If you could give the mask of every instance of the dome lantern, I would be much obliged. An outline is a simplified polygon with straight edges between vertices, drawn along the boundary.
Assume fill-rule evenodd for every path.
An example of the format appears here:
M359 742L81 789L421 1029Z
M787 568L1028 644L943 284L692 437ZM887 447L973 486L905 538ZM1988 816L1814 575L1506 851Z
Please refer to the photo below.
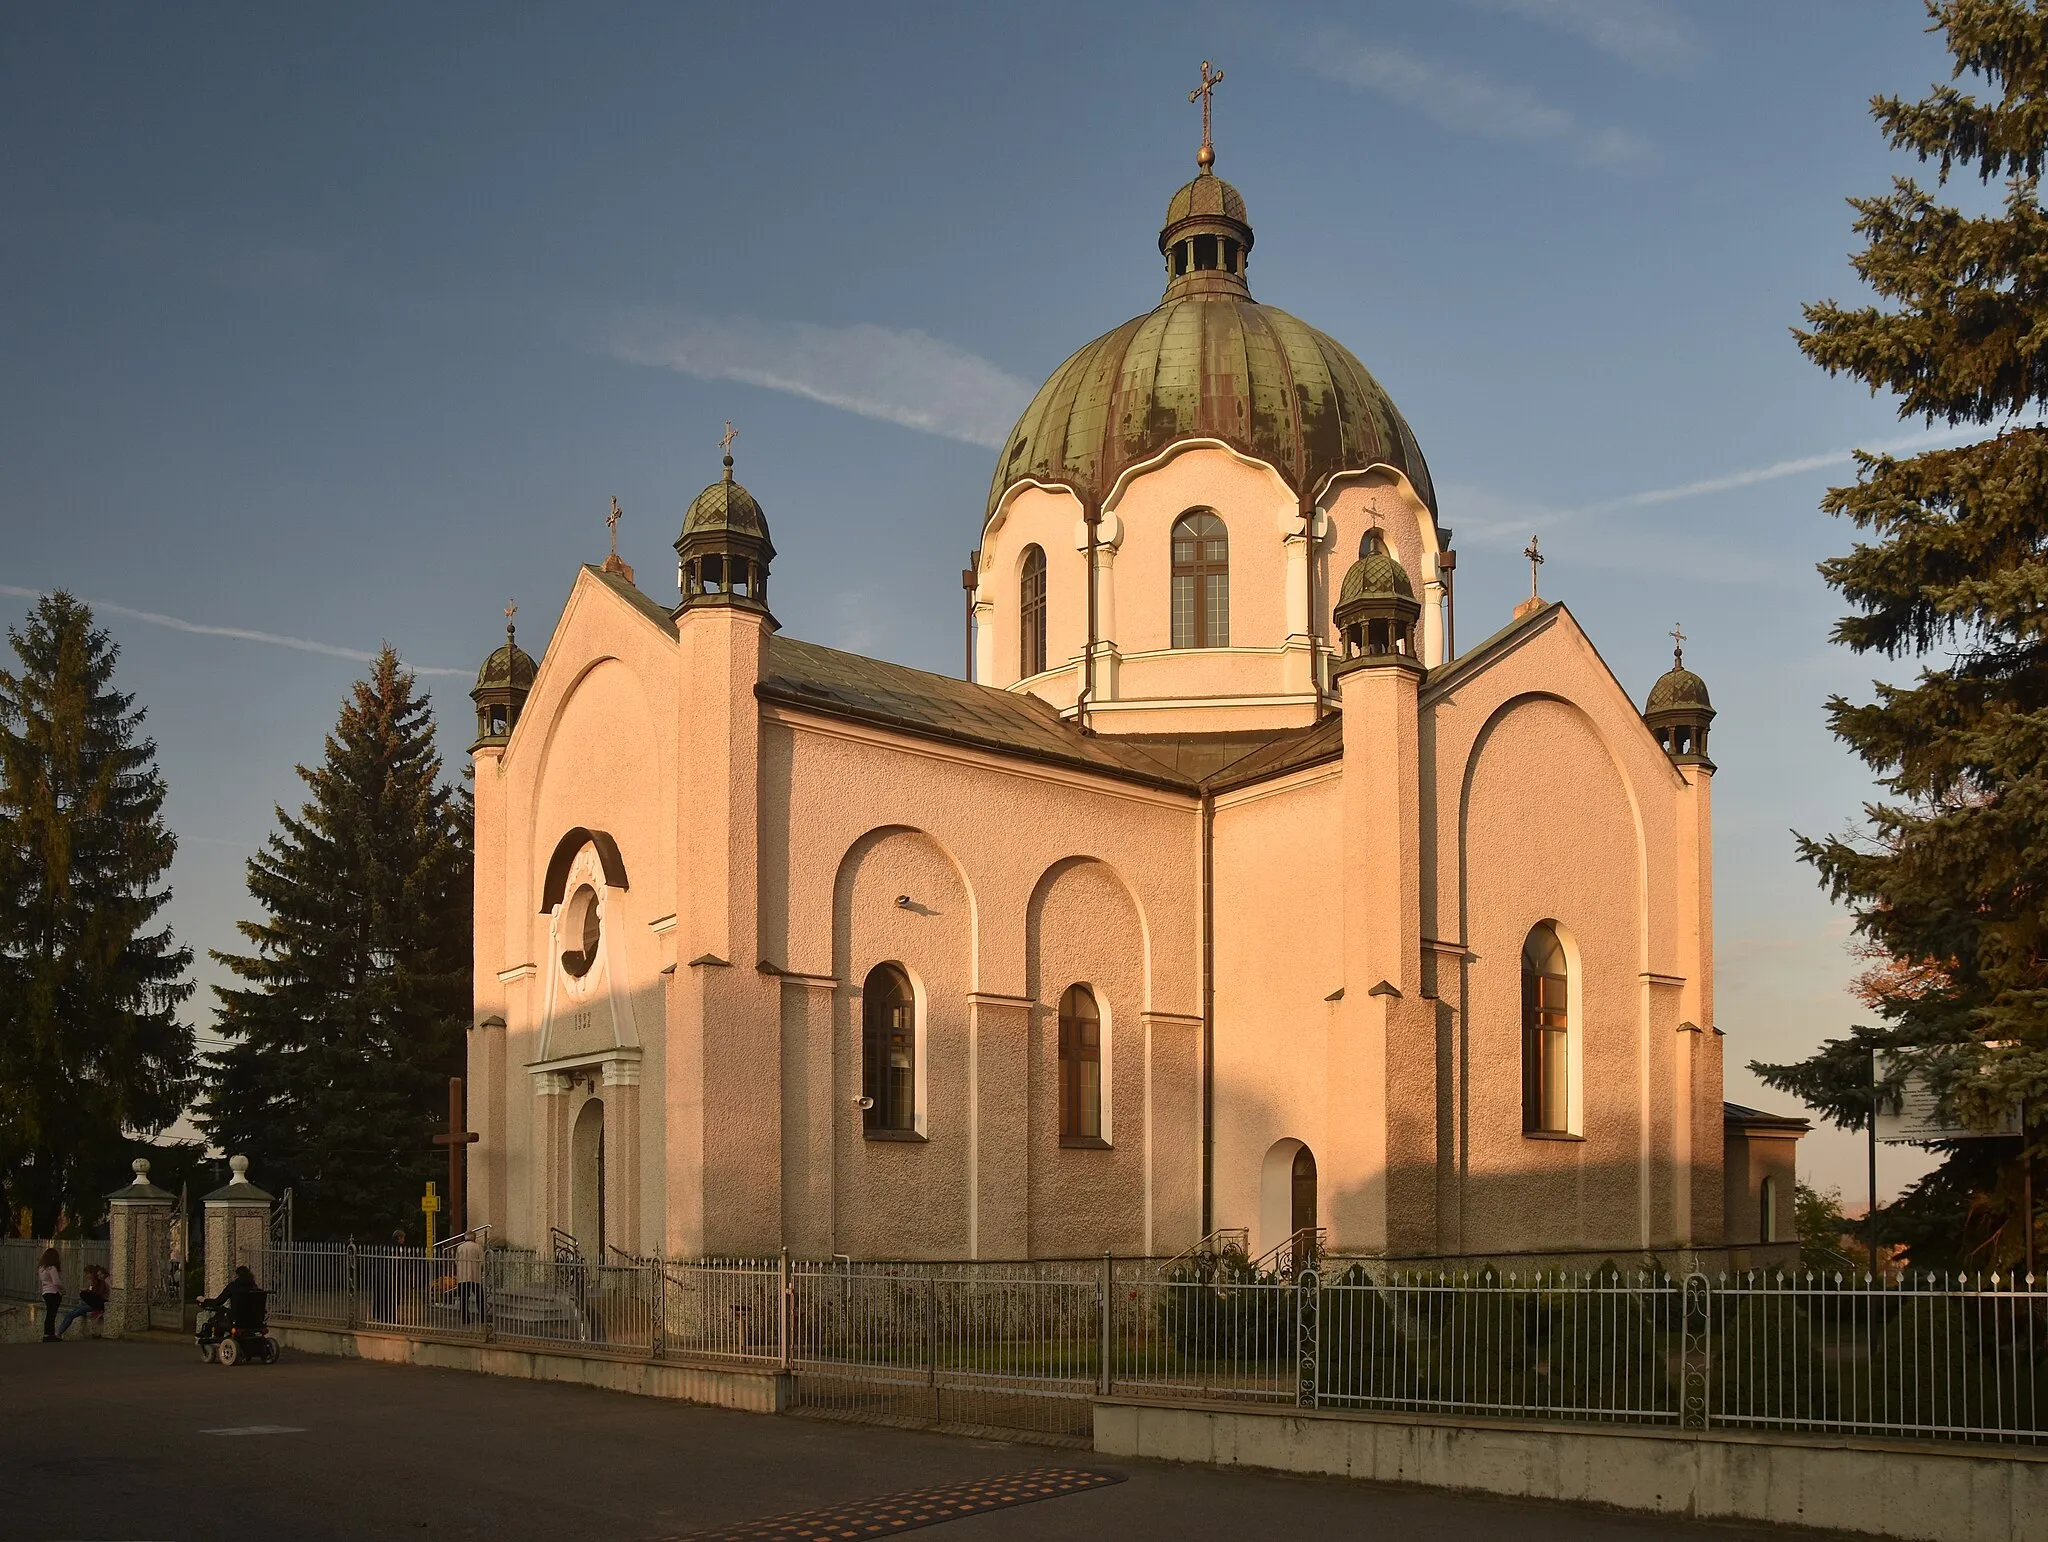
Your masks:
M1674 626L1674 666L1656 681L1647 697L1643 719L1661 746L1675 762L1713 766L1707 755L1708 730L1715 715L1704 679L1683 666L1682 644L1685 638L1681 628Z
M1171 198L1159 239L1159 249L1166 262L1168 300L1185 294L1225 293L1249 296L1245 273L1253 238L1243 199L1236 188L1213 174L1215 152L1211 132L1211 95L1224 76L1206 60L1202 64L1201 83L1190 95L1190 102L1200 100L1203 112L1203 139L1197 154L1198 175Z
M1389 550L1382 530L1375 525L1362 536L1359 555L1344 577L1333 612L1342 658L1339 669L1381 660L1417 660L1415 629L1421 610L1408 575Z
M483 664L471 694L477 709L477 738L471 749L504 746L508 741L531 690L538 669L533 658L517 645L515 627L516 603L509 602L504 612L507 620L505 644L491 653Z
M725 449L723 478L707 487L690 505L675 547L678 555L678 584L682 594L677 613L705 605L725 605L767 613L767 587L770 564L775 554L764 513L754 496L734 480L730 446L737 433L728 422L722 444Z

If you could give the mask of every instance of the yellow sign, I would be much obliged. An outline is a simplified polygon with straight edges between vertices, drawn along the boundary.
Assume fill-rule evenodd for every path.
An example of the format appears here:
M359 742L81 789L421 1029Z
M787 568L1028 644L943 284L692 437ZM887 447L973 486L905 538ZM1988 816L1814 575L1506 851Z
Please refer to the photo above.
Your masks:
M434 1181L428 1181L421 1203L421 1207L425 1221L426 1249L431 1253L435 1240L435 1216L442 1208L443 1203Z

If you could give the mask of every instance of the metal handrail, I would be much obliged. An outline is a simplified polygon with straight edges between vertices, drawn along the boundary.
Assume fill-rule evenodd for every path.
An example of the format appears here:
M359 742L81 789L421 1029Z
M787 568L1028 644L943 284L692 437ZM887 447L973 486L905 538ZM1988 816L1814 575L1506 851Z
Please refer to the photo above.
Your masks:
M1178 1268L1207 1260L1212 1260L1233 1252L1244 1257L1249 1257L1249 1228L1230 1227L1213 1230L1191 1246L1167 1260L1160 1267L1159 1272L1162 1277L1170 1277Z

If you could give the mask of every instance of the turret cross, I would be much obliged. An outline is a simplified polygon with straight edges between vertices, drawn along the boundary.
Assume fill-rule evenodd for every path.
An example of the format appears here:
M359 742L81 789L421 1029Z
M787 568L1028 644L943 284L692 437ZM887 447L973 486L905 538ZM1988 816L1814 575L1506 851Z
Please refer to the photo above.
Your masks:
M1200 165L1205 168L1213 164L1214 152L1211 131L1211 99L1213 91L1224 79L1224 72L1219 69L1212 73L1211 62L1205 59L1201 65L1201 84L1189 94L1190 103L1200 100L1202 111L1202 142L1197 158Z
M514 619L518 608L515 601L510 600L503 611L507 621L507 627L508 641L514 634Z
M1531 567L1531 599L1540 598L1538 591L1538 570L1546 560L1540 551L1540 538L1532 534L1532 540L1522 555L1529 560Z
M731 448L732 441L739 436L739 431L734 428L730 420L726 420L725 431L719 442L723 453L729 456Z
M1674 638L1674 668L1682 667L1682 646L1687 637L1682 631L1682 624L1675 623L1670 635Z

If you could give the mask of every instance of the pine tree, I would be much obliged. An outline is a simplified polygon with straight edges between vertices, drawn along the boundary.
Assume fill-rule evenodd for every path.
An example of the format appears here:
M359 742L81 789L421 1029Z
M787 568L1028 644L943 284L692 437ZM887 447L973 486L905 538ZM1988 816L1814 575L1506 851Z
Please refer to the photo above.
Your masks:
M2048 1101L2048 431L2034 421L2048 402L2048 216L2039 196L2048 153L2048 10L2017 0L1945 0L1927 7L1954 60L1953 82L1914 102L1876 97L1872 113L1891 144L1934 166L1941 187L1958 171L2004 190L1969 214L1905 177L1884 196L1851 200L1865 246L1852 263L1879 303L1809 305L1799 345L1819 366L1896 395L1901 418L1994 430L1974 442L1903 458L1862 454L1857 484L1830 490L1822 505L1872 537L1820 569L1855 610L1835 626L1834 639L1859 653L1926 660L1912 684L1877 684L1872 702L1829 701L1831 727L1876 773L1887 797L1865 808L1866 829L1800 847L1883 964L1866 977L1880 1018L1797 1065L1755 1066L1768 1082L1800 1094L1838 1124L1862 1128L1871 1115L1870 1049L1928 1046L1954 1107L1981 1126L2022 1100L2035 1111L2024 1159L2012 1141L1952 1143L1943 1166L1901 1204L1920 1263L1974 1249L2008 1262L2023 1249L2016 1173L2043 1145Z
M177 846L162 817L166 793L151 740L139 737L145 713L111 685L120 651L80 602L62 592L41 598L24 626L8 632L20 669L0 674L0 1174L10 1214L26 1208L33 1232L82 1231L99 1221L104 1190L118 1182L126 1131L157 1132L177 1118L193 1087L193 1033L177 1014L194 987L182 979L192 958L156 920L171 892L161 885Z
M418 1197L446 1161L430 1140L445 1113L447 1077L461 1073L470 1004L470 824L465 797L443 781L430 706L388 646L345 702L318 768L298 768L312 795L297 818L277 809L278 829L248 865L248 886L266 918L239 925L253 952L215 955L243 984L218 988L220 1030L230 1045L209 1059L213 1080L202 1120L215 1142L260 1161L266 1181L292 1187L301 1232L380 1240L417 1213Z

